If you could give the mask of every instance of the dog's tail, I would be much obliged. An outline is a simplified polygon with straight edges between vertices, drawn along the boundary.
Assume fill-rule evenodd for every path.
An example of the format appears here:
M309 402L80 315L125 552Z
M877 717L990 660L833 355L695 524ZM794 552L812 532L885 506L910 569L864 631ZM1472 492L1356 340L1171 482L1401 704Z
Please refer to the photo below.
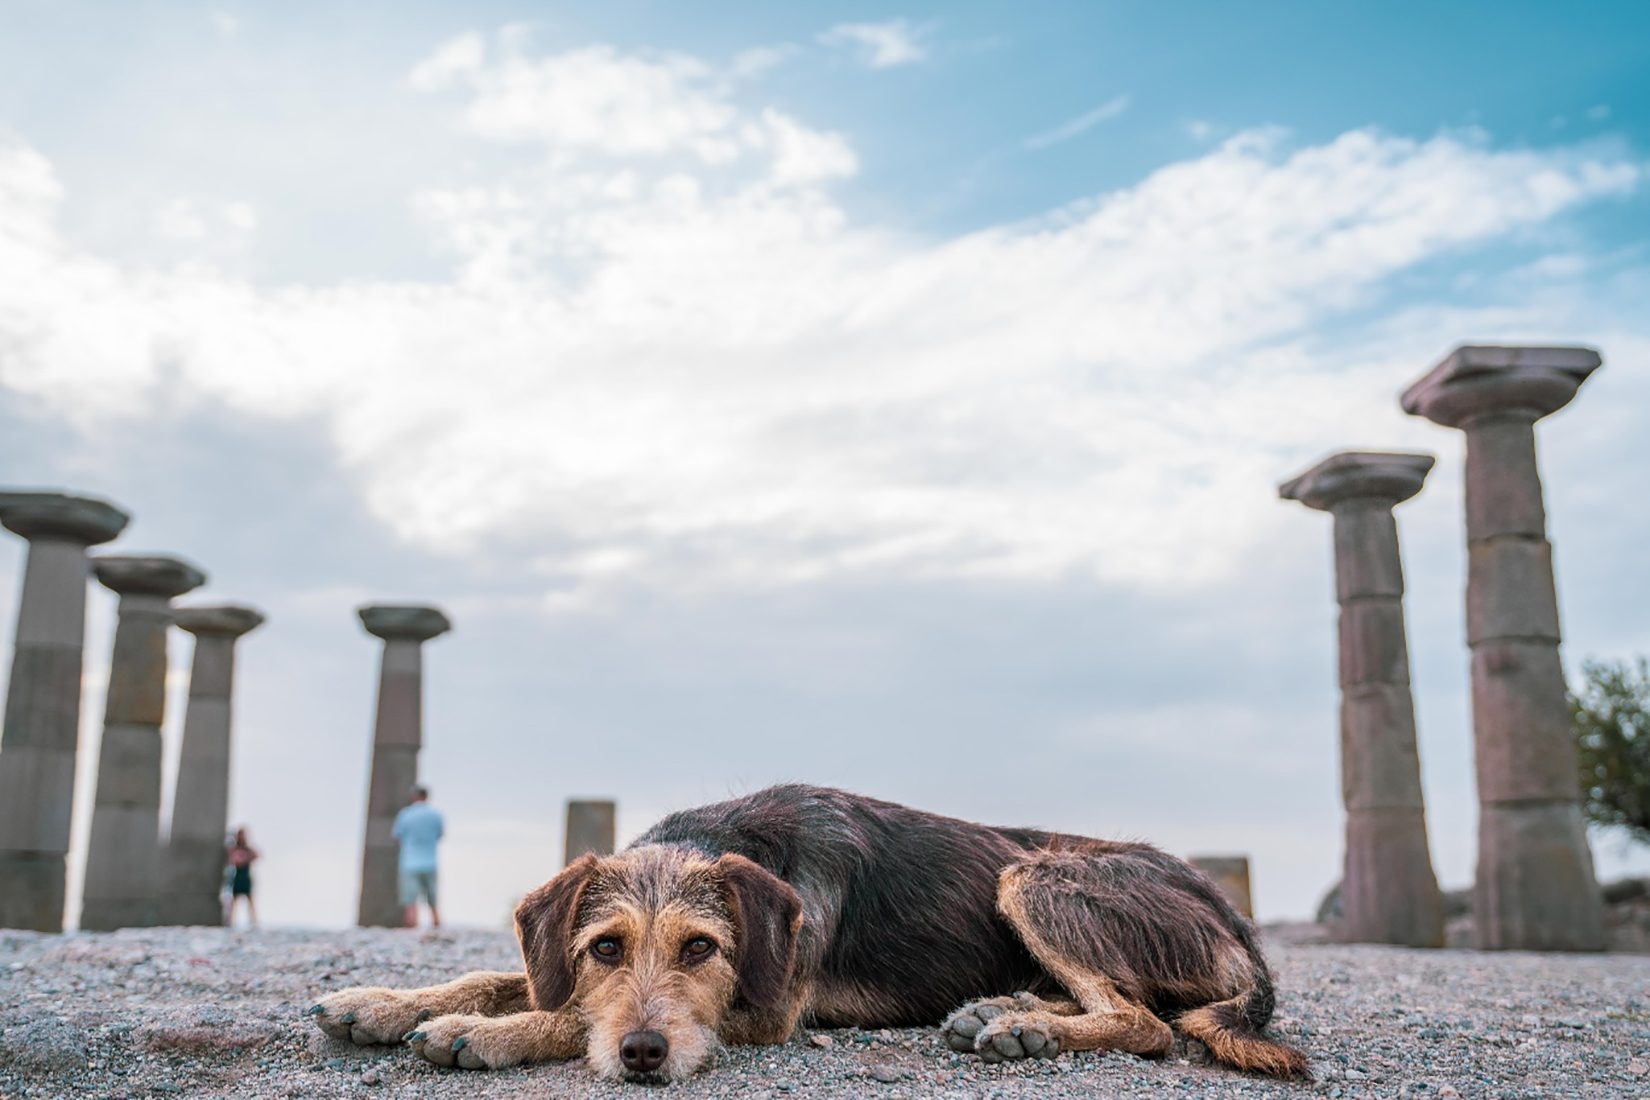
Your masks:
M1263 971L1260 981L1251 989L1228 1000L1210 1003L1182 1014L1174 1023L1186 1034L1203 1042L1217 1061L1240 1069L1282 1078L1304 1076L1308 1069L1308 1059L1302 1051L1266 1037L1262 1030L1274 1011L1274 995L1270 982Z

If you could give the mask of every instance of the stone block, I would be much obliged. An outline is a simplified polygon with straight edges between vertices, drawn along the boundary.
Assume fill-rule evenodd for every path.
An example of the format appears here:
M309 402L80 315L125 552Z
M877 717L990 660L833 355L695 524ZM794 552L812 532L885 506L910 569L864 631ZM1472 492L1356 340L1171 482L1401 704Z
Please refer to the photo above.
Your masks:
M1423 802L1413 702L1407 685L1367 684L1344 689L1341 707L1341 772L1344 804L1349 811L1404 807L1419 810Z
M1444 943L1443 901L1431 865L1424 814L1419 807L1348 811L1346 823L1346 846L1339 938L1347 942L1398 944L1413 947L1441 947Z
M570 864L584 854L609 855L615 851L616 817L616 803L610 800L568 800L564 852L564 865Z
M1372 598L1343 603L1339 618L1339 648L1340 682L1343 687L1369 683L1407 684L1409 680L1405 626L1402 605L1397 599Z
M1473 647L1487 640L1540 639L1555 645L1561 640L1551 547L1545 539L1501 537L1468 544L1467 640Z
M1546 641L1485 642L1474 650L1471 659L1475 761L1479 799L1485 802L1561 799L1576 800L1578 787L1572 720L1557 648Z
M1336 597L1340 603L1367 597L1403 597L1404 586L1396 520L1391 510L1383 506L1355 506L1350 504L1336 509L1334 515L1334 543L1336 570Z
M1207 876L1219 887L1227 899L1240 914L1252 920L1253 910L1249 858L1242 855L1202 855L1188 857L1187 862Z
M1602 951L1606 945L1604 913L1580 807L1573 801L1481 806L1477 878L1474 895L1475 933L1480 950Z
M1464 494L1466 531L1469 542L1510 535L1536 539L1545 538L1545 515L1542 486L1537 465L1533 420L1525 416L1494 415L1477 420L1468 430Z

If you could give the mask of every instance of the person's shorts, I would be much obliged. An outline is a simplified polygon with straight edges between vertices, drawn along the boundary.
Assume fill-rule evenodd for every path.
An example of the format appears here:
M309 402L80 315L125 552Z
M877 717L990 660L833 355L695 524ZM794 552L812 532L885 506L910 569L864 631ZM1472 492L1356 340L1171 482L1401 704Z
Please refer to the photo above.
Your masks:
M403 907L416 905L422 896L433 909L437 904L437 875L434 870L424 871L401 870L399 881L400 901Z

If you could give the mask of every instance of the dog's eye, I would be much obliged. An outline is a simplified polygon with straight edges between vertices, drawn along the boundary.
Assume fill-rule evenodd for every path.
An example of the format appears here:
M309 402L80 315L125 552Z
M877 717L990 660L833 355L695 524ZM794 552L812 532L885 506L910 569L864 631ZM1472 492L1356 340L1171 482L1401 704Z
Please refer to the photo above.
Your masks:
M702 961L714 952L716 946L713 941L705 937L697 937L686 942L682 949L682 956L685 961L692 962Z
M623 951L617 939L610 937L604 937L595 941L591 949L595 955L605 960L612 961L617 960Z

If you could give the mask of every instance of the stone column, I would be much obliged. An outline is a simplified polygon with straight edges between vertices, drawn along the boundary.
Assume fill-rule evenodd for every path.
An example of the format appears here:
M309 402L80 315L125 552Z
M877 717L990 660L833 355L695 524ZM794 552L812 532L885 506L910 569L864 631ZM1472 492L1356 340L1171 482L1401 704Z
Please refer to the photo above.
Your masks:
M1404 582L1394 506L1418 494L1435 460L1430 455L1346 452L1332 456L1279 488L1280 495L1333 515L1339 630L1341 775L1346 818L1340 935L1346 941L1440 947L1445 942L1442 901L1429 852L1403 606Z
M1403 410L1464 431L1466 438L1465 506L1468 549L1467 630L1471 659L1475 760L1480 808L1478 866L1473 905L1478 946L1485 949L1602 950L1605 946L1603 911L1580 807L1573 730L1559 654L1559 619L1533 428L1535 422L1567 405L1602 360L1591 348L1459 347L1402 395Z
M1194 855L1187 857L1187 862L1215 883L1235 909L1244 917L1254 919L1249 858L1244 855Z
M564 866L569 865L584 854L591 853L601 856L611 855L615 851L616 805L612 800L568 800L564 841Z
M409 790L417 783L422 731L421 711L422 643L452 629L445 613L434 607L372 605L357 610L366 631L384 640L369 790L358 921L359 926L401 927L404 918L398 891L399 846L391 832L396 815L408 802Z
M169 556L103 556L92 559L97 579L120 596L85 875L80 929L98 931L157 925L164 884L159 836L162 760L161 726L164 718L168 628L174 620L170 600L205 583L205 574L188 562Z
M236 640L262 624L265 616L251 607L227 605L177 608L174 613L176 625L196 638L167 851L167 891L160 910L163 924L220 926L225 918L221 899L228 818L233 677Z
M0 492L0 524L29 541L0 746L0 927L56 933L63 930L66 889L66 863L73 805L82 685L86 590L89 573L86 547L114 539L130 520L125 512L101 500L52 492Z

